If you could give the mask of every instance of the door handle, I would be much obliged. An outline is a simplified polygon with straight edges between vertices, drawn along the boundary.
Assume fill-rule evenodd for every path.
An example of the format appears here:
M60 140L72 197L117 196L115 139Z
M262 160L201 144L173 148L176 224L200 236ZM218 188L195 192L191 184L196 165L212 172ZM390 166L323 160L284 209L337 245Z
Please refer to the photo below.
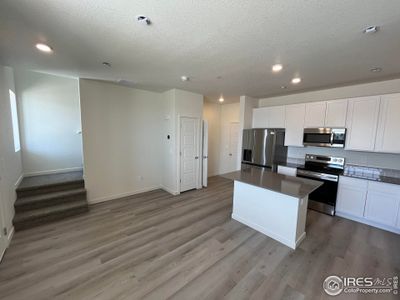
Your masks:
M229 153L229 156L232 156L232 153Z
M195 159L198 159L200 157L196 156L195 155Z
M203 159L207 159L209 157L207 156L203 156Z

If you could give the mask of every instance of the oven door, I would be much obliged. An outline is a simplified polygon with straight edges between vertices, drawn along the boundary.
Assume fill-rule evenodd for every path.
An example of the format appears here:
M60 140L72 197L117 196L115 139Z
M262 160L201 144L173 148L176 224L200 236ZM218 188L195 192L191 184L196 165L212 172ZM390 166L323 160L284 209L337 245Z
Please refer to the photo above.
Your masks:
M336 200L338 188L338 182L339 176L330 174L321 173L298 169L297 172L297 177L305 178L319 181L324 184L311 193L309 195L309 203L308 208L319 211L330 215L334 215L335 213Z

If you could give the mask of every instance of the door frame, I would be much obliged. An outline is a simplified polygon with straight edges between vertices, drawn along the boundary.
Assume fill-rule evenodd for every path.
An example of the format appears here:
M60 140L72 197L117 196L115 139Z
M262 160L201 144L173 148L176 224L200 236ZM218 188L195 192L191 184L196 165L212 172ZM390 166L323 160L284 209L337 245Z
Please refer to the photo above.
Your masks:
M196 137L197 143L196 148L196 153L198 157L196 165L197 172L196 173L196 189L202 188L201 183L201 173L200 158L202 155L201 146L200 148L201 140L200 138L202 133L201 118L197 117L182 115L178 115L177 142L177 157L176 155L177 161L177 180L176 184L178 194L182 193L181 192L181 122L183 118L195 119L197 124Z

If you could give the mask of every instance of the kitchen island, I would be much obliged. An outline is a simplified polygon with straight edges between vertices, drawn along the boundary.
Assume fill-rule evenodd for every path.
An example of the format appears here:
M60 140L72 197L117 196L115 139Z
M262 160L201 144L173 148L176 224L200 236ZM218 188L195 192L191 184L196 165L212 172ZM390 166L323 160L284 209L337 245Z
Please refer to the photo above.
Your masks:
M234 180L234 189L232 218L276 240L294 249L296 248L306 235L305 228L307 213L308 195L323 184L321 182L312 180L274 173L270 169L253 166L243 165L242 170L229 173L222 175L223 177Z

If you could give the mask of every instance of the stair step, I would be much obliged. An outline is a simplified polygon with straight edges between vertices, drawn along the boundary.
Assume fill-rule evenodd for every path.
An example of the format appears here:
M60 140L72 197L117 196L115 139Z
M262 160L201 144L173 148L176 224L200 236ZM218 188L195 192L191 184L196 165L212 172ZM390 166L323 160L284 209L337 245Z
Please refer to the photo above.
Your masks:
M86 199L86 191L83 187L78 189L69 190L58 192L54 192L46 194L42 194L24 197L17 199L14 205L16 212L21 212L34 209L52 206L64 203L70 203L75 201L84 200Z
M18 213L14 218L14 226L16 230L20 230L25 229L43 224L54 221L63 219L67 217L79 214L88 211L88 205L86 200L80 200L78 201L70 202L48 207L39 208L31 210Z
M58 192L76 189L79 189L84 188L84 182L83 178L78 180L74 180L65 182L53 183L41 185L26 187L20 187L16 189L17 197L20 198L31 196L39 195Z

